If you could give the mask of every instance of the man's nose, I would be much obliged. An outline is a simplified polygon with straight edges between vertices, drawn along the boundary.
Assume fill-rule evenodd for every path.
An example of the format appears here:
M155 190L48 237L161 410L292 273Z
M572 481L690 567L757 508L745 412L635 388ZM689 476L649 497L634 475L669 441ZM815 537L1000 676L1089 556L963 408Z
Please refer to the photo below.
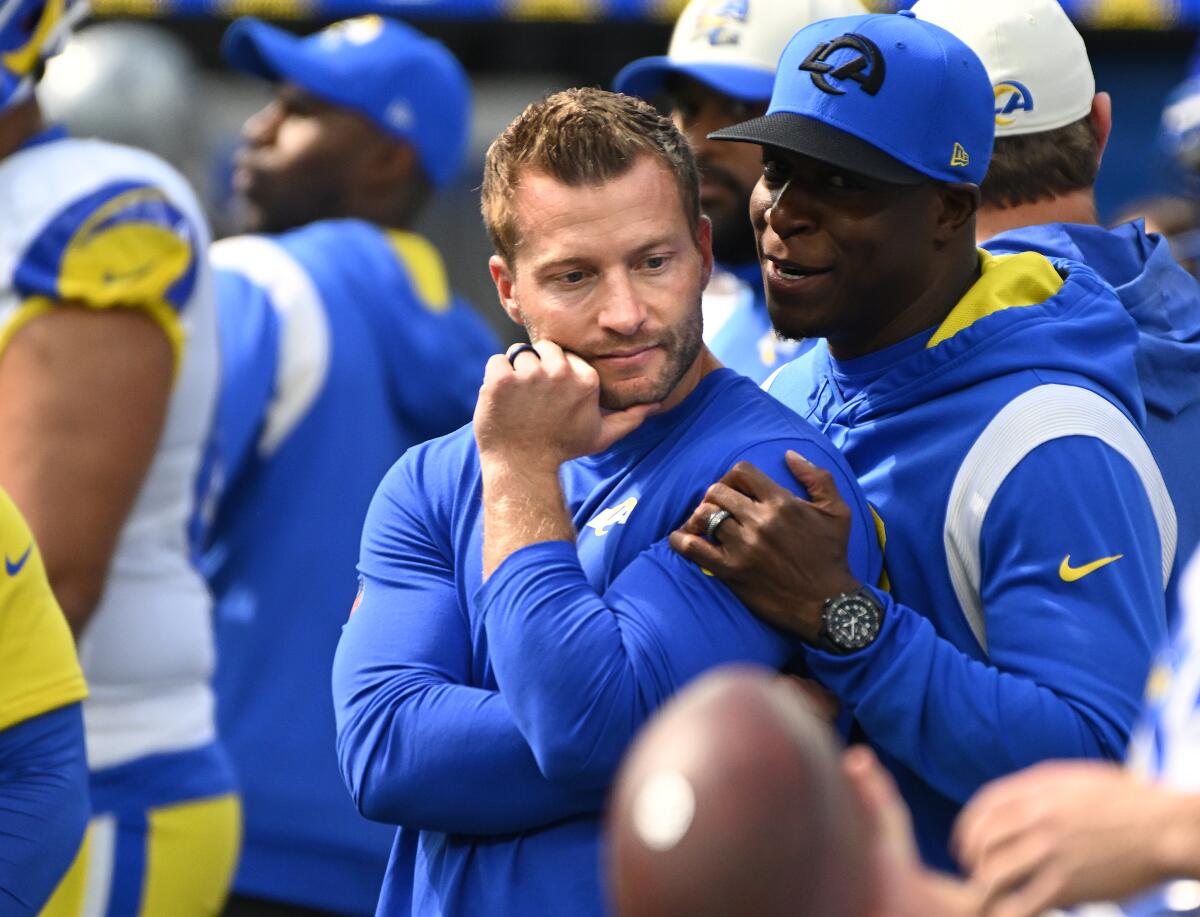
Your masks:
M282 109L277 101L271 101L261 109L253 114L244 122L241 133L244 140L252 146L263 146L269 144L273 139L282 119Z
M797 181L789 181L783 188L776 192L769 198L765 212L765 222L781 239L811 230L816 226L816 216L811 197L806 191L802 183ZM756 193L763 193L761 184Z
M600 314L600 323L606 329L624 336L633 336L641 327L647 318L647 311L633 278L626 272L621 272L618 276L611 278L602 293L604 298Z

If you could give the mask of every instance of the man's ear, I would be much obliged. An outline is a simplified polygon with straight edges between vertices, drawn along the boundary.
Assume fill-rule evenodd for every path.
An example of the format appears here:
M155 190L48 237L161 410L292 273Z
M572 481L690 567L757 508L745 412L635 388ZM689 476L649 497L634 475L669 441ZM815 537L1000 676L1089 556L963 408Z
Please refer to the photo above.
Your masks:
M707 288L713 272L714 260L712 248L712 222L707 216L701 215L697 227L698 245L702 259L702 291Z
M1095 94L1089 116L1093 131L1097 139L1097 168L1101 161L1111 134L1112 124L1112 98L1106 91Z
M981 195L979 187L969 183L945 183L938 186L938 206L934 231L934 241L943 244L957 237L970 224L980 207ZM970 232L974 239L974 228Z
M512 321L524 327L524 321L513 293L515 284L514 271L503 257L494 253L489 259L488 265L490 274L495 285L500 303Z

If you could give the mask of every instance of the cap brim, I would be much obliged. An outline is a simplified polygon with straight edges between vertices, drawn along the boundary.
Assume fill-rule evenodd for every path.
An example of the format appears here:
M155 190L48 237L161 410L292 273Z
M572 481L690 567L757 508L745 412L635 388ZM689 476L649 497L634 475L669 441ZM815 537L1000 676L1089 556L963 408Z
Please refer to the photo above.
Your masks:
M774 79L773 71L738 65L677 61L665 56L646 58L633 62L619 71L613 82L613 89L620 93L650 99L662 92L669 77L673 75L686 76L724 94L743 101L765 101L770 98Z
M849 133L814 119L788 112L777 112L718 130L708 135L711 139L754 143L778 148L814 158L891 184L911 185L930 180L928 176L911 168L873 145Z
M309 68L308 55L302 44L302 38L255 18L244 18L236 21L228 28L222 40L220 50L222 58L233 69L273 81L291 81L309 89L305 73Z

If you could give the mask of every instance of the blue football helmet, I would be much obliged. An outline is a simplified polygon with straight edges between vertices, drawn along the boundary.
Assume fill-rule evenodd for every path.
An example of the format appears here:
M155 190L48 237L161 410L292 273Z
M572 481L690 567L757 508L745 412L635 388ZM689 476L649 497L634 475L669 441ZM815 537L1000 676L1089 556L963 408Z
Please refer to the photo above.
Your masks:
M0 0L0 111L26 98L32 90L42 62L61 50L72 28L87 12L86 0Z

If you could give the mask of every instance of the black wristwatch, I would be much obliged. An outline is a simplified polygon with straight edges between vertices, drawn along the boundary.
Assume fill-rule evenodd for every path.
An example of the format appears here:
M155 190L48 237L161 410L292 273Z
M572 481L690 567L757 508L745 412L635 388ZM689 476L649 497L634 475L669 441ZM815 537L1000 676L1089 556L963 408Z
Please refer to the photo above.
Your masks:
M824 603L821 628L816 645L827 652L843 655L863 649L873 643L880 632L883 623L884 607L874 593L865 585L856 590L830 598Z

